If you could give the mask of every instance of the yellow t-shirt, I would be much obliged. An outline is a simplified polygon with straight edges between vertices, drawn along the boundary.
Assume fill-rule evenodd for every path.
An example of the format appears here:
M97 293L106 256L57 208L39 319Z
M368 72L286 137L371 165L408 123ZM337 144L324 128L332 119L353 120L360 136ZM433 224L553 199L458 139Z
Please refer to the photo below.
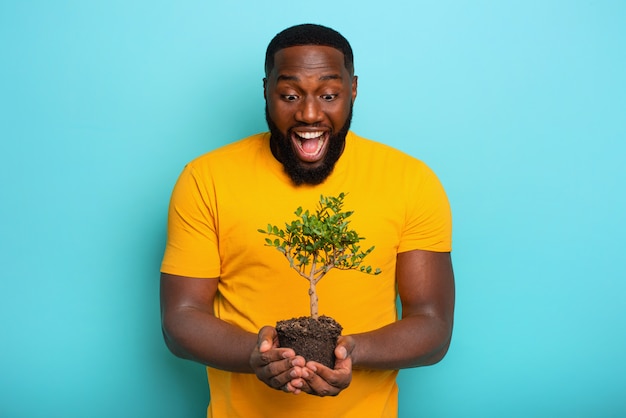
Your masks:
M299 206L314 210L321 195L330 196L346 193L344 209L353 211L350 227L366 238L360 244L362 248L376 247L364 263L383 270L376 277L354 271L332 270L318 283L319 313L333 317L344 326L344 335L376 329L397 320L396 304L395 266L397 253L417 249L441 252L451 251L451 215L445 192L433 172L422 162L388 146L365 139L351 132L347 136L345 149L332 174L320 185L294 187L269 149L269 133L258 134L228 145L197 158L186 166L173 190L168 221L168 238L161 270L166 273L201 278L219 277L218 294L214 306L217 317L255 334L263 325L274 325L276 321L309 314L308 282L291 269L283 255L265 244L266 235L257 232L269 224L281 226L297 218L294 212ZM207 367L211 395L208 416L216 418L293 417L357 418L397 416L397 371L354 371L351 385L336 397L294 396L267 387L252 374L232 373Z

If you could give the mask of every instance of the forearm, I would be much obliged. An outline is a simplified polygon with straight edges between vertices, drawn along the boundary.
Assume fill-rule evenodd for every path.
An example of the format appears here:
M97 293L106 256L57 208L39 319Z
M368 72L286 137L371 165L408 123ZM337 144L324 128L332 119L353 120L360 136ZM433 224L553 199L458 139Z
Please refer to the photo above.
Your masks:
M182 307L170 312L164 313L162 320L164 338L169 349L177 356L195 361L218 369L236 372L253 373L249 363L251 354L257 341L257 335L242 330L217 318L211 313L191 307Z
M355 342L355 347L352 353L354 369L398 369L431 365L437 363L445 356L450 343L452 327L448 322L434 316L422 315L413 315L402 319L377 330L365 333L351 335Z

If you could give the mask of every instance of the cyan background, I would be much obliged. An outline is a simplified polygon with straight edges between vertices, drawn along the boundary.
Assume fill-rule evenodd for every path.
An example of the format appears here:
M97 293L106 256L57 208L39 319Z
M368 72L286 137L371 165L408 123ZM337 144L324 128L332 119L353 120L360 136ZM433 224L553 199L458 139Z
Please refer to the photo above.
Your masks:
M295 23L312 22L334 26L352 42L360 84L353 127L357 133L395 146L431 164L447 188L454 212L454 258L458 296L454 339L448 357L435 367L401 371L401 417L626 417L626 322L624 249L626 201L626 1L321 1L315 3L133 0L86 1L0 0L0 345L0 417L197 417L204 416L208 393L203 367L171 356L161 340L157 274L164 245L167 202L177 175L188 160L218 146L264 129L262 86L264 48L275 33Z

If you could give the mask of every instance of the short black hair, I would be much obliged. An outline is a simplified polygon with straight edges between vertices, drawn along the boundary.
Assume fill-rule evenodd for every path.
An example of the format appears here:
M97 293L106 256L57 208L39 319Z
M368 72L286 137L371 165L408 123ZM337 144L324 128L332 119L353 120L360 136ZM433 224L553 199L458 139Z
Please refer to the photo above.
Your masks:
M270 42L266 50L265 67L265 72L267 76L274 67L274 57L277 51L293 46L314 45L333 47L343 53L344 57L344 65L350 74L354 75L354 62L352 49L349 43L345 37L335 30L318 24L302 24L290 27L277 34Z

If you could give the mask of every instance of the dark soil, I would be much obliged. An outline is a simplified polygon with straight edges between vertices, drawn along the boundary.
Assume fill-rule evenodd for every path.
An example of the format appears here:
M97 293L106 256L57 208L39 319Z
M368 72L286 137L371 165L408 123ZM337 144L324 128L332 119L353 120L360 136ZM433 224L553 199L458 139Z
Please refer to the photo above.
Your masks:
M325 365L333 370L335 361L334 350L336 346L338 337L341 336L342 326L330 317L322 315L316 320L310 317L302 317L279 321L276 326L280 346L294 349L297 355L304 357L306 361L315 361Z

